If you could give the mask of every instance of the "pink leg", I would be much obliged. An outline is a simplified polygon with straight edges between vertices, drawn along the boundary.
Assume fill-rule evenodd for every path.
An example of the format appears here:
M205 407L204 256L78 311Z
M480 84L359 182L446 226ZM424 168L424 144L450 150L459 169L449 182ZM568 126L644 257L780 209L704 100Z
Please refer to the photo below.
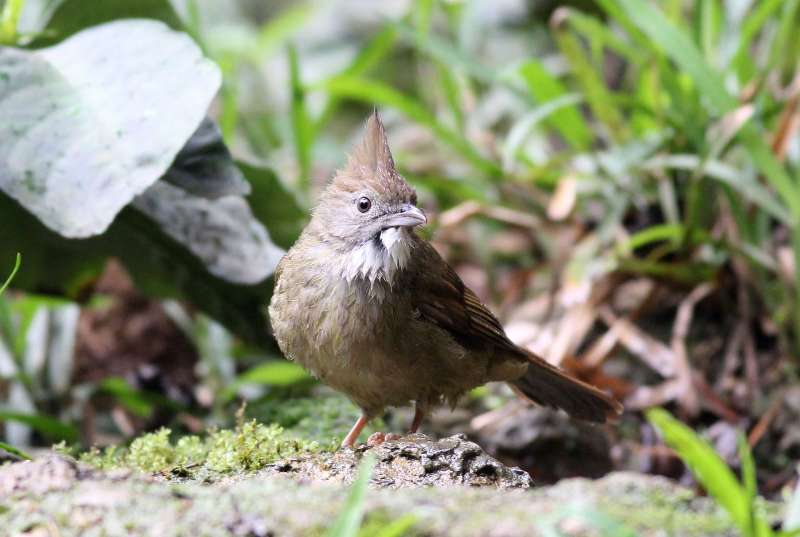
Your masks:
M353 426L347 435L342 442L341 447L353 447L358 437L367 423L367 418L362 414Z
M416 433L418 430L424 417L424 411L419 408L421 407L417 406L415 408L415 415L413 419L410 431L412 433Z

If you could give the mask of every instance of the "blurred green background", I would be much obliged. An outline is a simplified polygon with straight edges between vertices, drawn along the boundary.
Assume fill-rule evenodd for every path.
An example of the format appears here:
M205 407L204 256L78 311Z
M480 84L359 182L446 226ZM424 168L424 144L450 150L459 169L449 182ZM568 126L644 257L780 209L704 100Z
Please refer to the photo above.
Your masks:
M800 345L800 140L799 1L541 1L342 0L325 2L5 0L0 23L0 42L33 55L106 22L134 17L156 19L189 36L221 72L221 85L207 112L220 130L197 154L215 154L209 185L223 172L234 177L220 189L247 201L265 258L229 255L226 246L204 257L196 237L169 226L179 213L169 201L161 214L132 194L109 228L89 238L67 238L27 205L9 192L18 175L1 175L0 266L10 273L18 251L23 263L0 303L0 439L19 447L65 441L85 446L119 443L161 426L195 434L212 425L228 426L242 401L248 401L247 415L279 424L299 437L333 446L357 411L281 357L269 334L264 310L271 292L270 269L254 280L231 275L254 259L274 259L295 240L320 190L345 160L372 108L380 109L399 170L415 186L431 223L423 232L503 322L512 338L625 401L628 411L622 421L577 449L602 461L591 470L572 463L554 474L524 454L562 448L573 429L562 420L544 428L541 414L530 415L532 431L554 431L546 444L509 447L510 424L520 427L512 395L494 387L477 390L454 414L433 419L432 432L467 430L492 452L547 479L626 468L689 478L675 455L664 456L652 426L639 411L664 405L708 440L727 465L741 466L741 435L755 455L760 492L772 496L793 483L800 450L798 364ZM152 204L176 185L203 200L217 199L174 178L179 171L195 174L193 154L178 158L146 194ZM20 118L1 102L14 93L0 73L0 124ZM227 222L214 240L239 245L242 224ZM387 414L387 425L401 428L406 413ZM14 145L11 129L0 130L0 144ZM166 130L173 116L164 108L160 120ZM15 156L0 151L0 168ZM219 268L220 257L241 265ZM239 174L249 187L233 187Z

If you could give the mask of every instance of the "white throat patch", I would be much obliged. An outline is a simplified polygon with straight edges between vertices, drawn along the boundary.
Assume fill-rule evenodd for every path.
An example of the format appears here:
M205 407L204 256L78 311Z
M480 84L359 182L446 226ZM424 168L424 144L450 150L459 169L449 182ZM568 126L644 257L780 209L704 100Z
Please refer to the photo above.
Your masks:
M373 284L378 280L383 280L391 285L397 272L406 268L410 256L412 243L407 229L403 227L394 227L382 231L379 238L380 244L375 241L369 241L352 251L347 260L345 267L345 276L349 283L357 277L361 277Z

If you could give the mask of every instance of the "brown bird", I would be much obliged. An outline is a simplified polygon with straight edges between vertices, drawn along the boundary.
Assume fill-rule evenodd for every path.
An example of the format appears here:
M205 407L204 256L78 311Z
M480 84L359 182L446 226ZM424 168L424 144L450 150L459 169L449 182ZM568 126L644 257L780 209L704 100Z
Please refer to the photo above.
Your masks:
M397 173L381 119L376 112L368 119L365 137L346 165L325 189L307 227L276 268L276 284L269 311L273 332L283 352L324 382L347 395L363 412L341 445L352 447L366 423L389 406L415 404L416 412L410 431L416 432L425 414L434 406L446 402L452 405L466 391L491 381L507 381L519 394L538 404L559 408L576 418L598 423L620 413L622 406L601 391L571 377L538 356L510 342L497 318L488 310L430 244L415 234L414 227L427 223L425 215L417 206L416 191Z

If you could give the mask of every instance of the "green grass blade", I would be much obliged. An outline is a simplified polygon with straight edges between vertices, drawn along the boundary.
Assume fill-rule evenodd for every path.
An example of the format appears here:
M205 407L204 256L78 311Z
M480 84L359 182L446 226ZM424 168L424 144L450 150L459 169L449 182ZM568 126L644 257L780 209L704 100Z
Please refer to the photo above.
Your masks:
M652 40L653 44L661 48L684 70L688 73L701 92L717 110L721 114L730 110L736 105L737 101L725 88L719 76L708 65L702 55L686 32L676 26L664 16L664 14L650 3L637 0L616 0L616 4L621 8L635 25Z
M576 105L570 105L553 112L547 121L549 125L556 129L559 133L575 150L586 150L590 147L593 136L585 121ZM534 59L529 59L520 68L520 74L526 83L529 90L538 103L544 104L568 93L567 89L559 80L548 72L540 62Z
M337 76L352 76L357 77L366 74L382 61L392 50L397 40L398 33L394 25L389 25L380 32L365 46L358 53L351 64ZM317 133L323 129L333 116L342 100L336 96L329 96L321 114L315 123L315 138Z
M409 514L401 517L385 525L385 526L375 533L370 533L368 537L401 537L409 535L414 535L412 529L416 523L418 518L413 515Z
M449 66L441 63L437 63L436 68L439 75L441 91L448 106L453 116L456 126L459 131L463 131L465 127L465 120L461 102L461 90L457 76Z
M228 143L232 143L239 119L238 98L238 86L236 77L236 73L238 65L232 54L224 53L217 58L217 62L223 75L223 82L220 92L220 111L219 124L223 139Z
M0 44L12 45L16 43L17 37L17 26L26 0L6 0L0 15Z
M285 9L275 16L268 19L259 31L255 46L251 56L251 61L261 62L274 51L280 49L292 35L304 25L313 13L314 9L312 5L304 3L300 3Z
M78 437L78 431L74 426L64 423L55 418L46 415L25 413L5 408L0 408L0 421L13 421L27 425L35 430L48 440L55 442L64 440L70 443L75 442Z
M226 401L231 399L236 395L237 391L242 385L251 384L257 384L267 386L277 386L288 387L312 379L302 367L295 363L280 359L278 360L271 360L258 365L251 368L239 375L234 382L225 387L220 396L221 399Z
M621 56L632 63L637 65L641 65L647 61L646 53L615 34L611 27L594 17L574 10L570 10L567 20L571 27L580 34L594 40L605 47Z
M724 184L729 186L745 199L752 203L778 220L788 225L792 225L793 219L791 215L770 190L746 174L721 161L711 160L704 165L704 173L709 177ZM701 164L701 159L698 155L680 154L658 155L640 164L640 168L644 170L657 170L663 168L668 168L690 172L696 170Z
M753 62L750 56L750 49L757 34L770 19L774 11L784 3L784 0L766 0L757 3L755 8L744 21L740 34L737 50L732 59L732 63L737 73L741 85L743 85L751 79L755 70Z
M726 91L722 78L706 62L685 31L675 25L665 17L663 13L650 3L637 0L615 0L616 4L621 7L636 27L649 37L654 47L662 49L682 69L689 75L708 103L720 117L738 105L737 99ZM741 129L738 139L744 144L754 162L790 208L795 222L800 222L800 194L786 171L777 160L754 125L750 124Z
M683 462L687 465L698 481L722 508L726 510L733 521L745 535L754 537L768 534L769 528L760 516L751 522L752 509L748 492L736 478L731 470L708 442L698 436L688 427L674 418L667 411L656 408L646 412L647 418L658 430L667 445L674 449Z
M619 143L627 139L628 131L626 124L612 94L606 86L602 73L589 61L587 54L573 30L567 23L562 23L555 33L556 41L562 53L569 63L571 71L579 85L595 117L606 126L613 140Z
M306 105L305 90L300 77L300 69L298 55L295 47L290 45L288 50L290 73L291 105L291 119L293 130L296 156L299 167L299 184L301 192L307 195L310 187L311 165L311 157L314 131L314 127L310 119Z
M332 78L322 86L332 94L340 97L353 99L372 104L392 107L398 110L412 120L428 128L437 135L440 140L450 146L474 166L492 178L499 179L502 173L500 166L493 161L483 157L471 143L458 133L442 125L437 118L416 100L401 93L389 86L381 82L355 77L344 76Z
M496 71L477 62L469 56L448 42L433 35L424 35L417 32L413 27L401 22L395 25L398 32L408 43L420 52L439 62L461 70L475 79L484 83L491 84L503 81Z
M508 169L513 161L521 157L520 148L534 129L541 121L551 119L559 112L574 106L581 102L581 96L576 94L566 94L534 107L515 123L509 131L503 150L503 158L504 168Z
M745 492L747 496L749 509L748 515L749 535L759 535L756 526L757 515L755 511L755 503L757 499L757 484L755 464L750 448L744 435L740 434L738 440L738 449L741 467L742 480Z
M326 534L326 537L356 537L364 515L365 500L369 482L376 462L374 456L367 456L362 460L357 477L351 488L343 510L333 525Z
M32 457L23 451L8 444L4 442L0 441L0 449L17 456L25 460L32 460Z
M19 269L21 265L21 253L16 254L15 264L13 268L11 273L3 284L0 288L0 294L1 296L13 279Z
M722 16L720 10L720 4L714 0L710 2L701 2L695 6L698 37L697 41L700 45L701 50L707 62L713 64L715 60L715 56L717 49L717 42L721 26Z

